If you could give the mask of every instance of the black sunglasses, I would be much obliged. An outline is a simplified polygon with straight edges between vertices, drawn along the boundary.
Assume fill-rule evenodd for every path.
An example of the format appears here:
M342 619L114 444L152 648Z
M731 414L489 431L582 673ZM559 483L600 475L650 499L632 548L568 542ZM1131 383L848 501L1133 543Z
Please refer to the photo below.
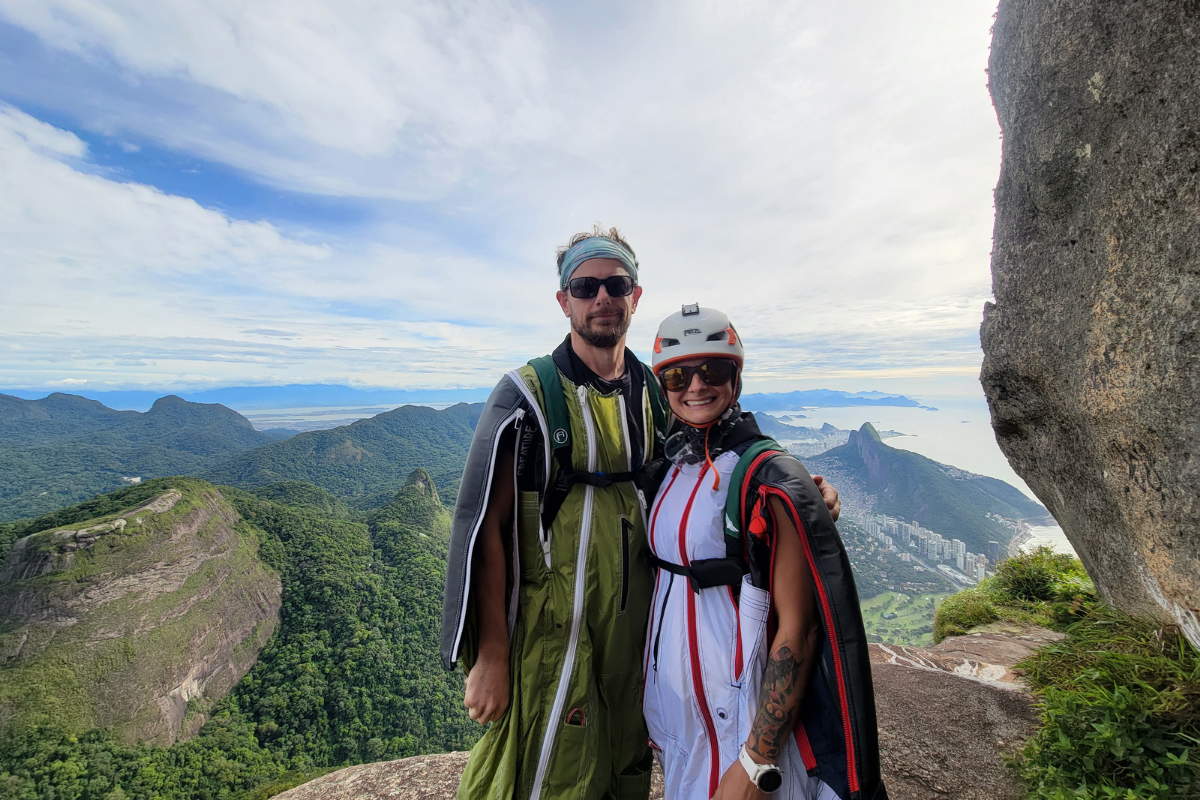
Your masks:
M736 364L731 360L719 358L712 358L693 366L676 366L665 369L658 375L665 390L671 392L681 392L687 389L691 384L693 375L699 374L703 382L710 386L723 386L731 381L736 371Z
M578 299L591 299L596 297L602 283L610 297L624 297L632 294L636 284L631 277L617 275L602 279L591 277L584 277L574 278L567 282L571 296Z

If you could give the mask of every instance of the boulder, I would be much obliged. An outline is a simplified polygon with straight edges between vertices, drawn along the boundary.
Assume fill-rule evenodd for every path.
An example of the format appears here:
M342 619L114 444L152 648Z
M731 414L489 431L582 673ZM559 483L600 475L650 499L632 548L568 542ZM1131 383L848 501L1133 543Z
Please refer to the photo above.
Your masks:
M453 800L469 753L455 752L411 757L394 761L354 766L331 773L275 796L275 800ZM663 800L663 785L661 771L656 760L650 799Z
M995 194L996 213L992 267L995 304L987 304L981 331L984 359L981 376L998 442L1011 464L1057 519L1106 600L1134 615L1149 615L1180 625L1193 644L1200 646L1200 406L1200 4L1193 0L1001 0L989 64L990 88L1002 131L1002 168Z

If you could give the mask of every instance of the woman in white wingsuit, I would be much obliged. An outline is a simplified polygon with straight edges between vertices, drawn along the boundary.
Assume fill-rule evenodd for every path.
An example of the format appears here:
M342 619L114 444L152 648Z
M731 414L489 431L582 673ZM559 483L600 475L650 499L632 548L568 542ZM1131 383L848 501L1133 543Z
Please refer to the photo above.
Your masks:
M655 341L652 364L676 420L664 449L668 461L649 519L649 540L657 572L647 634L643 707L651 741L662 763L668 800L780 797L798 800L885 800L887 795L880 779L874 705L865 635L848 559L818 488L799 461L760 433L754 418L737 404L745 355L740 337L724 313L692 304L662 322Z

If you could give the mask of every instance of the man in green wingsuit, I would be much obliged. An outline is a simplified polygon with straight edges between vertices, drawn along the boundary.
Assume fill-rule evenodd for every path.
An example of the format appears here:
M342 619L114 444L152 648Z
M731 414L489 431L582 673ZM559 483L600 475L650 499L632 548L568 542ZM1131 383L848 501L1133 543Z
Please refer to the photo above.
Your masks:
M441 658L448 669L461 657L468 671L465 700L471 718L492 725L473 750L460 785L459 798L604 798L642 800L648 796L652 756L641 708L642 654L653 576L647 557L646 514L652 496L651 465L659 455L667 424L664 398L651 372L625 345L625 335L642 293L635 254L618 231L579 233L558 253L559 305L572 324L570 333L554 352L507 374L494 389L478 421L455 507L442 620ZM832 511L839 505L836 490L824 483L821 490Z

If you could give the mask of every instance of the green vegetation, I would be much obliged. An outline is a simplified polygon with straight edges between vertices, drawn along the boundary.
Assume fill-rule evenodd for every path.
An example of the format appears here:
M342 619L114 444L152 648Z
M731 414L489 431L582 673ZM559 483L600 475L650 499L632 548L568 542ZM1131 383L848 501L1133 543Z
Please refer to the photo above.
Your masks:
M1099 602L1079 560L1042 548L1001 562L995 576L944 600L935 620L936 639L965 633L977 626L999 620L1041 625L1066 632L1066 639L1046 647L1017 667L1039 698L1041 727L1011 762L1027 789L1026 800L1196 800L1200 795L1200 655L1175 628L1157 622L1131 619Z
M302 433L284 441L274 442L239 455L203 473L203 477L215 483L253 489L282 481L303 481L321 487L353 507L368 510L382 504L403 486L409 472L419 467L426 469L449 500L453 499L482 405L461 403L440 411L420 406L405 406L346 426Z
M301 481L283 481L252 490L253 495L283 505L308 508L321 514L339 519L348 519L354 516L349 506L323 489Z
M1094 608L1067 629L1067 639L1045 648L1019 667L1040 697L1042 727L1012 762L1028 789L1027 800L1196 800L1200 795L1200 656L1175 627L1131 619L1109 608Z
M836 486L861 488L861 493L875 497L874 512L915 521L947 538L960 538L971 552L986 553L989 539L1007 544L1012 535L1008 528L987 517L989 513L1012 519L1042 517L1048 512L1008 483L941 464L918 454L886 445L868 422L844 445L812 458L803 459L810 473L825 475ZM871 457L864 461L863 452Z
M111 410L98 402L71 395L55 394L33 402L0 394L0 521L39 514L125 485L123 477L148 478L201 472L237 454L267 443L270 439L255 430L245 418L224 406L190 403L173 396L160 398L147 413Z
M948 636L962 635L977 626L1000 620L1040 625L1060 629L1080 618L1096 606L1097 601L1094 588L1081 563L1072 556L1054 553L1048 546L1000 562L995 576L984 579L977 587L960 592L946 599L939 608L934 624L934 639L939 642Z
M122 744L106 731L93 731L78 737L60 734L52 729L25 729L20 736L7 736L0 744L0 797L13 800L129 800L224 799L295 772L314 771L302 758L292 763L280 759L257 743L253 725L230 704L225 702L197 737L169 748Z
M292 485L263 488L274 500L230 488L220 489L258 539L260 557L282 575L283 601L278 628L253 667L229 696L207 708L208 721L194 738L167 748L124 744L109 730L74 735L53 724L23 726L0 739L0 796L17 800L259 800L337 766L472 746L480 731L461 707L462 676L442 670L437 653L442 585L448 546L449 512L441 505L429 475L417 469L397 495L365 518L337 503L316 488ZM61 520L91 518L79 507L58 512L45 527L61 525ZM117 503L111 496L91 501L93 509ZM120 492L128 504L142 486ZM207 710L194 700L196 714Z
M933 644L933 620L938 606L947 597L947 593L919 595L911 595L894 592L885 592L861 602L863 618L869 641L900 645L925 646Z
M478 732L461 707L461 674L444 672L437 657L442 585L448 548L449 514L439 503L426 474L418 471L394 501L371 518L369 525L320 516L306 509L282 506L233 490L226 491L241 516L266 534L261 552L283 575L284 593L279 629L233 694L240 706L257 722L259 739L274 750L312 758L317 765L371 761L469 746Z
M5 666L0 669L0 734L26 727L50 727L76 735L94 727L112 725L114 736L128 741L169 739L156 698L195 668L216 669L227 663L240 672L248 668L274 627L274 610L246 600L277 593L278 577L258 559L258 534L243 523L231 526L233 512L214 487L198 479L176 477L153 481L149 487L123 493L123 502L85 503L92 512L100 506L109 513L92 516L78 508L43 521L70 519L67 529L96 528L120 516L121 529L104 525L102 534L78 550L73 537L44 531L33 533L26 547L11 555L4 576L32 574L23 580L0 580L0 647ZM127 512L172 488L178 501L168 510ZM154 564L187 565L181 573L146 568Z
M6 554L12 542L36 532L73 525L90 520L115 514L150 500L170 487L171 483L164 478L140 483L119 491L97 496L88 501L54 511L32 519L0 524L0 560Z

